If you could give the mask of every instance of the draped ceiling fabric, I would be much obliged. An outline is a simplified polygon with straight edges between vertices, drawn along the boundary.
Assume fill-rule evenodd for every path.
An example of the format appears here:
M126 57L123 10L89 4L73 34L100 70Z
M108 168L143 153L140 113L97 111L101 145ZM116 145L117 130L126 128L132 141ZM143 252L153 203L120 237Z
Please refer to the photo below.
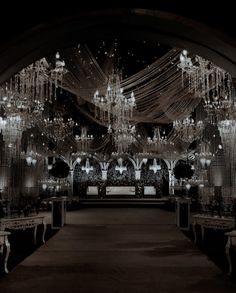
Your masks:
M188 90L188 82L186 79L182 84L182 76L181 71L177 70L177 65L179 62L179 57L181 50L173 48L163 56L153 63L142 70L122 80L121 85L124 90L124 94L128 95L133 91L135 95L137 107L134 112L133 119L133 123L168 123L182 119L191 114L196 107L200 103L200 99L190 94ZM61 52L61 56L65 61L68 72L65 76L63 82L63 88L77 96L77 106L80 111L89 118L98 123L101 124L94 116L94 107L92 101L95 91L98 89L101 94L105 93L107 87L108 75L98 63L95 58L86 45L81 45L75 48L70 48ZM107 57L106 64L103 68L109 68L109 62L112 63L114 59Z

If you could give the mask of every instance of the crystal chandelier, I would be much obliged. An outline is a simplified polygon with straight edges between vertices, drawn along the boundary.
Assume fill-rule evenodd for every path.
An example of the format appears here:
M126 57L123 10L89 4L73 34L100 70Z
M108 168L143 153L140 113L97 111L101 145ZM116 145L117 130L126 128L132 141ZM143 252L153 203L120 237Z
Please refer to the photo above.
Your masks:
M204 108L207 114L207 118L210 123L215 124L219 121L226 119L229 115L230 111L231 113L233 108L233 103L231 99L227 96L223 97L219 97L215 96L214 98L206 100L204 103Z
M66 121L64 121L63 117L57 116L56 117L50 118L46 118L42 120L41 124L43 133L49 138L55 141L56 142L63 141L67 136L72 135L72 129L74 125L74 121L70 118Z
M88 132L88 128L84 126L85 127L81 127L81 135L75 135L75 139L77 147L77 151L84 152L88 153L88 149L90 145L93 140L93 136L92 134L90 135L86 132Z
M19 109L23 107L28 109L28 112L31 108L31 105L40 103L43 104L48 100L52 102L52 97L56 97L56 91L58 86L62 85L63 77L67 71L65 68L65 62L60 59L59 53L56 53L55 59L55 67L53 68L49 65L45 58L39 60L24 68L18 73L12 77L9 81L2 85L0 92L3 101L7 105L13 100L15 104L15 107Z
M8 144L6 145L10 147L9 143L10 144L11 144L15 143L16 140L20 140L23 129L23 124L22 120L20 116L14 116L12 117L8 117L4 119L1 116L0 119L0 128L3 135L3 140Z
M200 151L199 153L195 153L195 156L199 158L200 163L202 167L202 168L209 167L213 158L214 158L215 154L211 152L210 147L210 142L202 142L200 145Z
M195 56L195 60L194 63L188 55L187 50L183 50L180 56L180 63L176 66L181 69L182 73L182 81L183 87L185 83L185 79L188 82L189 92L193 93L196 97L204 99L205 107L209 111L217 110L223 106L224 107L230 102L232 91L232 79L229 73L219 67L215 65L211 62L199 56ZM188 78L184 79L184 74L186 74Z
M93 101L96 107L96 111L95 115L103 122L107 125L111 125L112 129L117 129L123 124L128 122L132 119L133 115L133 110L137 104L136 103L133 91L128 98L123 94L123 90L120 85L120 73L114 72L109 76L108 80L108 84L105 95L100 95L98 90L94 93Z
M99 118L103 123L107 125L108 129L108 133L113 135L116 148L118 153L122 153L127 152L129 147L135 140L135 135L136 131L135 126L130 125L133 115L133 111L136 106L135 96L132 91L129 97L128 97L123 94L123 90L120 84L120 77L121 75L118 71L114 70L108 79L108 84L105 95L100 95L98 90L94 93L93 101L95 105L95 116Z
M41 157L41 156L36 150L36 146L32 144L31 144L27 147L27 151L25 152L21 152L21 158L26 160L27 165L30 166L35 166L37 162Z
M174 143L168 140L166 134L164 130L161 136L160 127L155 127L154 130L153 137L147 137L147 139L146 146L149 151L159 152L160 153L165 150L166 152L170 147L172 150Z
M9 157L14 157L19 150L18 146L20 142L22 131L26 129L34 126L40 122L42 117L42 113L44 109L44 105L46 100L52 101L52 96L56 95L57 87L62 84L63 75L66 73L64 61L60 60L59 52L56 56L55 68L53 68L48 64L45 58L39 60L28 66L15 75L8 81L1 85L0 90L0 102L1 112L0 116L1 120L1 129L7 148L8 146Z
M223 120L218 123L218 127L221 135L222 138L224 134L231 134L235 131L236 127L236 120L226 119L224 120Z
M7 164L11 164L13 158L19 157L20 153L20 149L22 133L24 128L24 124L23 121L19 115L18 116L8 117L0 117L0 129L5 147L4 146L5 159L5 163Z
M114 141L117 151L117 153L121 154L127 152L131 144L133 144L136 140L135 136L136 132L136 130L135 126L128 125L123 123L119 129L115 129L113 135ZM109 126L108 131L108 133L111 133L111 129Z
M184 121L177 120L173 122L173 127L176 134L177 134L178 138L185 142L190 143L197 139L198 139L201 137L204 127L203 123L201 120L196 123L193 118L188 117L183 120Z

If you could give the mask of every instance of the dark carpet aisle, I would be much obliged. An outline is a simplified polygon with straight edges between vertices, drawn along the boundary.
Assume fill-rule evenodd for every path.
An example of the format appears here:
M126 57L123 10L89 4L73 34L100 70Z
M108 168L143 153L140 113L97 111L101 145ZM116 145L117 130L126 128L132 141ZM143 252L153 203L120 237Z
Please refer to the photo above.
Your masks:
M76 211L67 213L67 225L45 244L21 263L7 276L0 279L0 292L28 293L46 293L50 292L61 293L86 292L91 293L95 292L108 293L141 292L145 293L152 292L215 292L236 292L236 285L232 284L225 275L182 234L174 225L174 213L156 208L86 208Z

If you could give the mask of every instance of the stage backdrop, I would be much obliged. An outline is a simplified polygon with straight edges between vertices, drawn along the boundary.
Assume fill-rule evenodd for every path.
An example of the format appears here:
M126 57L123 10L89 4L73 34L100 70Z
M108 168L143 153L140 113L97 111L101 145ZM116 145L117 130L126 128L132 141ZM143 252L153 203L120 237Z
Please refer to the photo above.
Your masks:
M149 166L153 164L153 160L149 159L146 165L142 164L141 175L141 179L137 181L135 178L135 173L134 168L131 162L127 159L123 159L123 165L128 169L121 173L115 168L118 164L116 160L112 161L109 166L106 181L102 181L102 176L100 167L97 161L91 158L89 161L91 166L93 166L93 170L87 173L81 169L85 164L85 160L75 166L74 172L73 185L73 192L74 196L78 196L81 198L103 198L111 196L111 195L106 194L106 187L111 186L135 186L135 195L131 196L132 197L142 198L149 197L160 197L168 194L168 170L166 164L161 159L159 162L161 166L161 170L160 170L155 173L151 170L149 170ZM154 186L156 190L156 195L144 195L144 186ZM88 186L98 186L98 194L93 194L87 195L87 190Z

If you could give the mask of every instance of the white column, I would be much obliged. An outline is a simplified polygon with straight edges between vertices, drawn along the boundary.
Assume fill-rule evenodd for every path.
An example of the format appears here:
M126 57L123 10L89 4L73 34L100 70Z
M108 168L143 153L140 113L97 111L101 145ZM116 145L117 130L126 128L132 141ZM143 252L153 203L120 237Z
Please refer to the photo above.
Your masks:
M175 180L174 173L173 171L175 166L177 162L177 160L168 160L164 159L165 162L168 168L169 180L169 195L174 195L174 186Z
M102 170L102 180L105 181L107 180L107 170Z
M169 193L170 195L174 195L174 180L173 169L168 169L169 177Z
M141 178L141 170L135 170L135 180L140 180Z
M72 197L73 195L73 180L74 170L70 170L68 177L68 182L69 180L71 191L70 189L71 195Z

